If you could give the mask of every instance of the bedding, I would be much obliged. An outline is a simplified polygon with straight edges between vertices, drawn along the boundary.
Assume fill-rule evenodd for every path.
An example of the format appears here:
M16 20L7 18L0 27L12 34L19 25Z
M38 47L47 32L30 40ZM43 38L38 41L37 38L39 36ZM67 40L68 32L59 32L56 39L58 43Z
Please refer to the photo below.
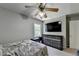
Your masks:
M33 41L29 40L25 40L17 43L10 43L6 46L3 46L2 53L3 56L47 56L48 55L47 51L47 47L44 45L40 43Z
M3 48L1 44L0 46L0 56L2 56L2 48Z

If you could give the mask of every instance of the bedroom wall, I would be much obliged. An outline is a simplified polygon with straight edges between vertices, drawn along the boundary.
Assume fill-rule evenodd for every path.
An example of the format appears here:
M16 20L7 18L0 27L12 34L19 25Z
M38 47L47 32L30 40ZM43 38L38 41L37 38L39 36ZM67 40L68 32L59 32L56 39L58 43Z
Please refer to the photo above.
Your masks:
M4 44L10 42L12 42L25 39L31 39L33 36L33 23L37 23L42 24L42 21L37 20L25 17L25 18L20 15L20 14L13 12L9 10L0 8L0 45L1 43Z
M45 21L44 20L43 28L44 26L43 32L44 30L43 34L56 35L61 35L65 38L63 38L64 42L63 40L64 45L63 43L65 49L66 45L66 16L60 16L62 17L55 18ZM45 24L52 22L56 22L54 21L61 21L62 23L62 32L46 32L45 29Z
M79 13L79 3L72 3L71 2L70 7L71 12L69 13Z

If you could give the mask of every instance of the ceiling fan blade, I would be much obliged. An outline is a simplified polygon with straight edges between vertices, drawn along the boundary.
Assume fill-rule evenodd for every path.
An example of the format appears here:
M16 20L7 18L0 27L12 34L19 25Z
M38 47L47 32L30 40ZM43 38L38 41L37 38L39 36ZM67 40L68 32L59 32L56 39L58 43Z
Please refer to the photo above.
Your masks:
M37 6L23 6L26 8L37 8Z
M26 5L23 7L28 8L38 8L38 4L33 4L35 5Z
M59 9L57 8L45 8L46 11L58 12Z

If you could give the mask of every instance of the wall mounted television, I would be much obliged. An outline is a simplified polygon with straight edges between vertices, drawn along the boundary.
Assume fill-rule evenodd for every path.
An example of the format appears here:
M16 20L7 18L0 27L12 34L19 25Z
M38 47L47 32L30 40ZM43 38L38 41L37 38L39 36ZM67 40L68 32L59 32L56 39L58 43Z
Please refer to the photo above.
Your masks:
M62 22L61 21L57 21L55 22L47 23L46 26L46 31L49 32L61 32L62 30Z

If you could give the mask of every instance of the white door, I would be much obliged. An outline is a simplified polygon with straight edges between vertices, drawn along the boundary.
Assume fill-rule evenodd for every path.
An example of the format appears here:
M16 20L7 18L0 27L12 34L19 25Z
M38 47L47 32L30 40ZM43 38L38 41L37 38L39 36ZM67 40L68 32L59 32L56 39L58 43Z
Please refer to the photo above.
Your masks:
M70 48L72 48L79 49L79 21L78 20L74 21L75 20L71 21L70 22Z

